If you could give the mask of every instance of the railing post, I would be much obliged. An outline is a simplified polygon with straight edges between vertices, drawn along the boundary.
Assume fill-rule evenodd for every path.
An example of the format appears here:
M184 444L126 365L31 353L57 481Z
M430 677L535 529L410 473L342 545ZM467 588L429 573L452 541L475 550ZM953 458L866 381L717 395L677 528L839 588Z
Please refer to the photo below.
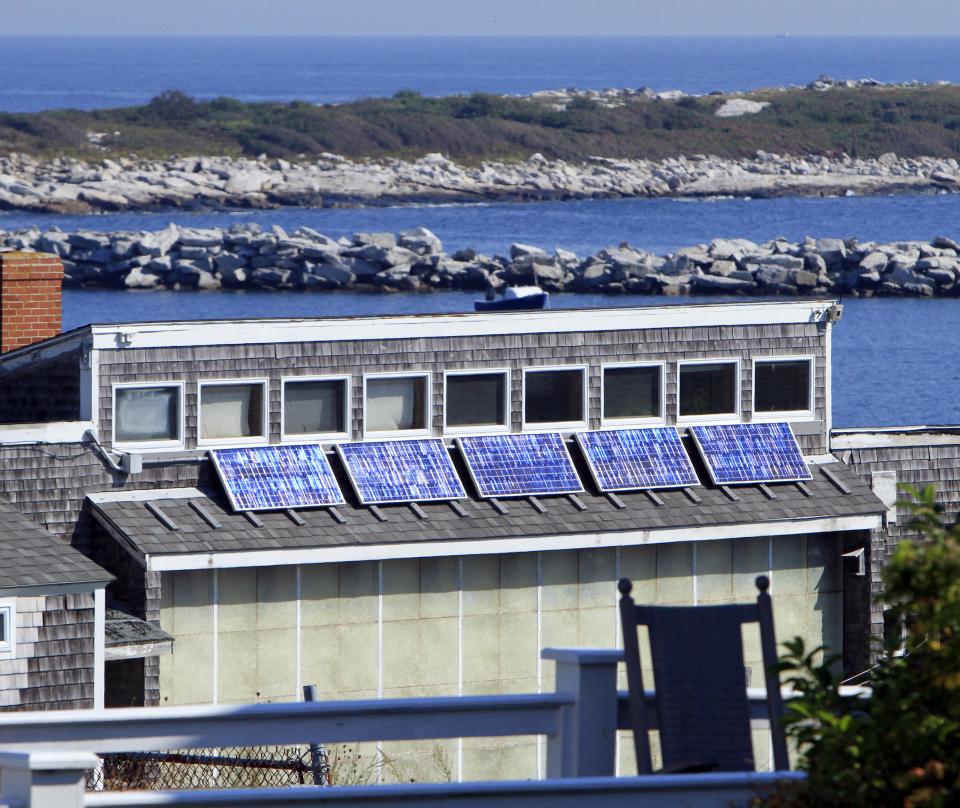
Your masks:
M622 658L622 651L614 649L547 649L542 650L541 658L556 660L556 692L573 696L575 703L562 709L559 735L547 738L547 778L559 778L599 776L612 776L615 770L616 736L618 699L617 686L617 664Z
M325 751L323 747L320 743L312 742L309 746L309 750L311 758L311 772L314 785L327 785L327 773L325 763ZM315 702L317 699L317 687L314 685L303 685L304 702Z
M87 772L93 769L98 763L98 757L92 753L63 751L65 752L0 752L0 802L21 808L83 808Z

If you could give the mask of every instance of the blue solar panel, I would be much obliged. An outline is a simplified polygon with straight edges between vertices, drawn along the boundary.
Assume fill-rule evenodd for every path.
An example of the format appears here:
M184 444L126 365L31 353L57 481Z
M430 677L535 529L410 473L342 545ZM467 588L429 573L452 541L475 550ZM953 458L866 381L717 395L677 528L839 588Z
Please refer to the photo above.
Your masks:
M503 497L579 493L583 488L565 444L559 433L511 434L461 437L457 441L481 497Z
M409 440L356 442L337 444L335 448L343 460L361 503L366 505L460 499L467 496L442 440L438 439L415 439Z
M783 422L768 423L698 426L692 428L693 436L702 454L711 477L717 485L809 480L811 475L789 425Z
M698 486L699 480L675 428L669 427L589 431L577 433L576 437L600 491L610 491Z
M211 450L210 454L232 506L237 511L266 510L330 506L342 504L344 500L323 450L317 445L279 445L271 446Z

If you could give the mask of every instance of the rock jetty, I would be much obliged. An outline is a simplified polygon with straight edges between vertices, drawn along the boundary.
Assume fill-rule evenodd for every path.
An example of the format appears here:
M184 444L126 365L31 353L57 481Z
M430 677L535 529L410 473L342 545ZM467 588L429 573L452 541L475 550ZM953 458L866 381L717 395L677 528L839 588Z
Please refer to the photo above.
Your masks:
M960 191L960 164L953 158L902 158L892 153L873 159L815 156L797 157L760 151L748 159L725 159L708 155L681 156L657 161L595 157L581 163L551 160L538 153L521 162L484 162L477 166L461 165L436 152L414 160L395 159L352 161L329 153L314 161L297 163L267 158L195 157L156 161L128 158L104 159L94 164L64 157L46 161L20 154L0 158L0 209L68 214L139 210L266 208L288 206L324 206L641 197L785 196L864 195L909 192Z
M8 249L24 249L55 253L63 259L66 286L85 288L152 289L244 289L429 291L435 289L498 290L507 286L536 284L552 292L598 292L612 294L675 295L704 294L749 295L959 296L960 292L960 243L944 236L928 242L862 243L854 238L807 238L800 242L777 239L760 244L743 239L719 239L661 256L621 243L583 258L562 248L550 253L538 247L515 242L507 255L486 256L465 248L448 255L437 235L422 227L394 233L361 233L334 239L304 226L289 234L277 225L267 231L252 223L226 229L186 229L172 224L161 231L108 233L33 229L0 234L0 242Z

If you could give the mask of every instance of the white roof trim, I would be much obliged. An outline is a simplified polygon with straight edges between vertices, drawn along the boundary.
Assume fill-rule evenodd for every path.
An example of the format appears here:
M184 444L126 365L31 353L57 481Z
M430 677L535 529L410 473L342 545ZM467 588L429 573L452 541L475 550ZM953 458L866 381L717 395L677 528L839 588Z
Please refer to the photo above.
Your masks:
M147 571L166 572L202 569L218 569L378 560L479 555L630 546L653 544L875 529L882 527L882 515L872 515L825 518L690 528L645 530L532 537L517 537L482 540L429 541L374 545L355 545L315 548L296 548L277 550L151 555L146 556Z
M942 445L960 445L960 430L956 427L917 426L915 427L900 427L836 430L831 435L831 449L835 451L850 449L902 447Z
M310 319L226 320L137 323L90 326L94 349L158 348L215 345L309 342L340 342L348 340L393 339L647 329L655 328L795 324L823 321L833 300L704 304L592 309L550 310L535 312L503 312Z
M85 433L93 427L93 421L65 421L44 423L6 425L0 426L0 445L5 446L24 444L38 444L79 443L83 441Z
M90 493L86 495L88 500L95 505L119 502L139 502L201 498L210 496L211 491L197 488L171 488L163 489L118 490L112 491Z
M0 587L0 596L4 597L17 596L30 597L50 595L81 594L92 592L99 589L103 589L113 581L113 576L105 571L104 578L100 580L94 580L87 582L48 583L33 585L22 585L6 587Z

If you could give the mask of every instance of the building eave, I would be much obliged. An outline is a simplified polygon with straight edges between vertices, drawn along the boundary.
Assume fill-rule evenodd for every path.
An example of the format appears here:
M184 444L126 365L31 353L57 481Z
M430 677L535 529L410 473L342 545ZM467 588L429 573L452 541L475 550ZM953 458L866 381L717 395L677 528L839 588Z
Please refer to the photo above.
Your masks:
M797 324L825 322L834 299L816 300L703 304L591 309L553 309L536 312L515 312L431 314L359 317L183 321L90 325L94 350L117 350L247 344L268 344L302 342L337 342L367 339L406 339L593 331L641 330L659 328Z
M882 516L877 514L698 527L525 537L421 542L247 551L146 555L147 571L158 572L259 567L315 563L330 563L436 557L446 557L620 547L758 537L873 530L882 528Z

